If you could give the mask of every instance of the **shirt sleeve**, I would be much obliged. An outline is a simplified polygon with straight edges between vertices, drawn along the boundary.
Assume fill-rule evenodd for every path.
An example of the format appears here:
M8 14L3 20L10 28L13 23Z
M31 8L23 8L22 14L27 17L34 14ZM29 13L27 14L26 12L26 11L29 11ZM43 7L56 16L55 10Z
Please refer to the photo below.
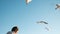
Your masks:
M7 34L11 34L13 33L9 31L8 33L7 31Z

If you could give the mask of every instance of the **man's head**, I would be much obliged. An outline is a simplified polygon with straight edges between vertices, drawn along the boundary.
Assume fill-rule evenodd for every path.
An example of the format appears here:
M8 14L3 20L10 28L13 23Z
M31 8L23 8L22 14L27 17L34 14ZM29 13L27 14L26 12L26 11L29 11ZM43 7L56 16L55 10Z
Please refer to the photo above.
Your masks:
M14 26L11 31L17 33L18 29L18 27L16 26Z

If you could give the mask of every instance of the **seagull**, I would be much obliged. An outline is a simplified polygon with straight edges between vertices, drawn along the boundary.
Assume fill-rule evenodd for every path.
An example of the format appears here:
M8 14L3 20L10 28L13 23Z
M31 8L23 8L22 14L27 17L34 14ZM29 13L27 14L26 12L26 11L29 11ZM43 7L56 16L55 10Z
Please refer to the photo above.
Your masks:
M43 21L39 21L36 23L40 23L49 24L47 22Z
M54 9L60 9L60 4L56 4L56 8Z
M38 24L40 24L40 23L44 25L45 28L48 32L50 29L51 28L47 26L49 26L47 22L43 21L37 21Z
M33 0L26 0L26 4L28 4Z

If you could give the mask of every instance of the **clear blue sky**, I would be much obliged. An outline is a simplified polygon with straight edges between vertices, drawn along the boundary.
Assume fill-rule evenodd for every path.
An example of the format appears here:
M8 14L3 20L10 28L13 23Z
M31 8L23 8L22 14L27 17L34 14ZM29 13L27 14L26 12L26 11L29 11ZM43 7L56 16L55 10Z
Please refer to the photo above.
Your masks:
M32 0L32 2L27 5L26 6L25 0L0 0L0 34L5 34L9 31L10 31L13 26L17 25L19 28L19 33L17 34L60 34L60 10L55 10L55 4L60 3L60 0ZM51 25L52 31L45 31L44 27L38 24L36 24L37 21L41 21L39 20L47 21L49 24L50 27Z

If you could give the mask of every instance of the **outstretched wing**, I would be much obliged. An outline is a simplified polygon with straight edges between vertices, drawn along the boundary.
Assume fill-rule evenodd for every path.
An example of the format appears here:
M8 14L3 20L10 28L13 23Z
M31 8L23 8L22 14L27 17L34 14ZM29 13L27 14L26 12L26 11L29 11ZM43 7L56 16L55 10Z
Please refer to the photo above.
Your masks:
M40 21L36 23L41 23L48 24L48 23L44 21Z
M6 33L8 34L12 34L12 32L10 31L8 32Z
M49 28L45 27L46 30L49 31Z

